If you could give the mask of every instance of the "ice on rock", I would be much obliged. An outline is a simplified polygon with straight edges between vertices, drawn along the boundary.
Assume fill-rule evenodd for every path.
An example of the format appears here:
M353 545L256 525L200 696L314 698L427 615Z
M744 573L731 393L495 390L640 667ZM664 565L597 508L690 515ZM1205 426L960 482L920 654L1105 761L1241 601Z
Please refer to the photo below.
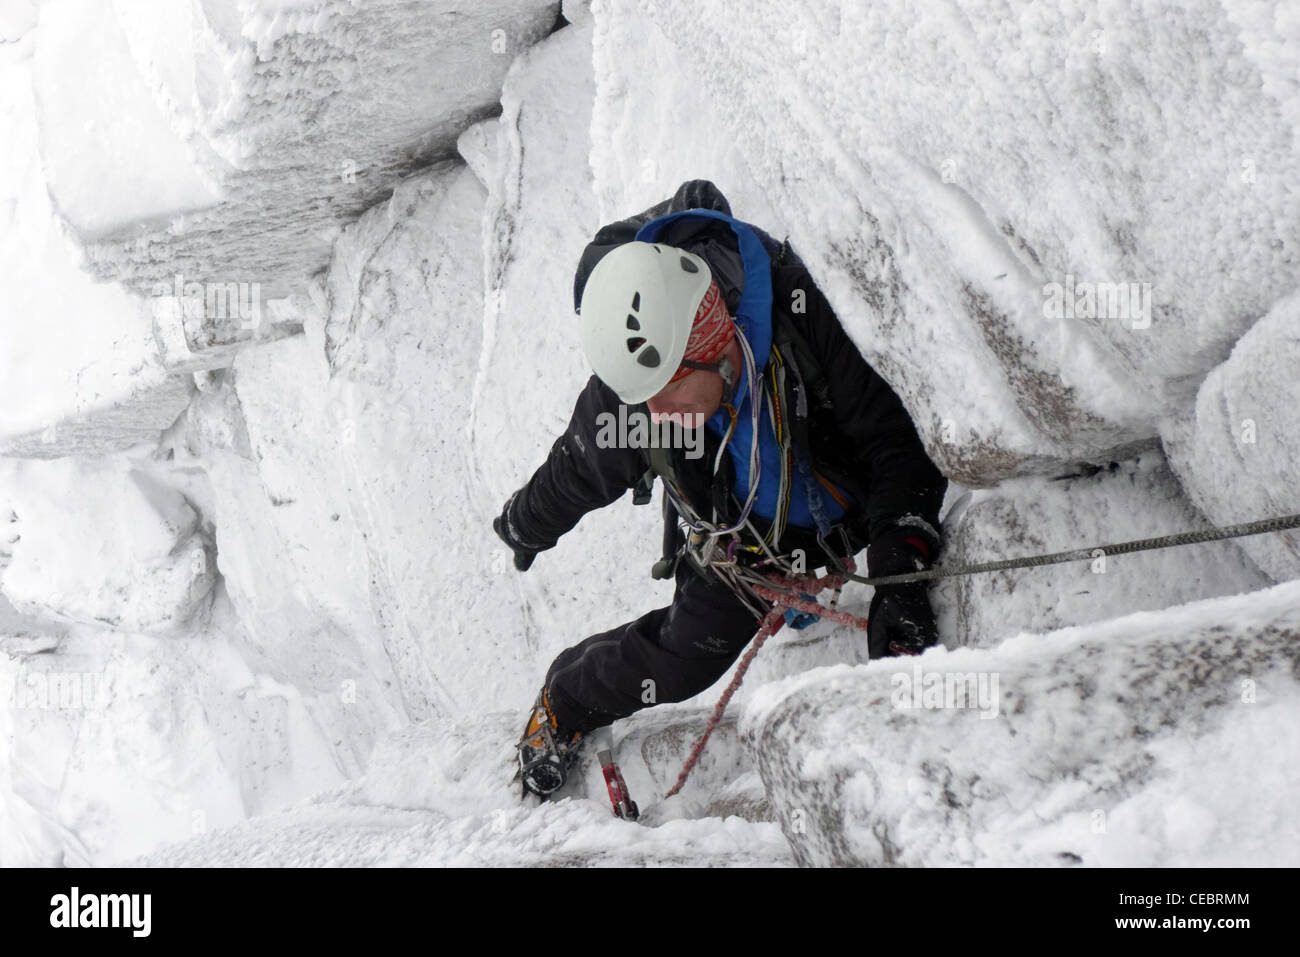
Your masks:
M148 634L180 634L206 606L216 575L210 542L198 527L198 516L181 495L119 456L100 459L67 459L11 462L3 472L10 505L17 518L12 555L1 584L8 600L22 613L63 622L77 622Z
M1265 587L1271 583L1245 554L1246 538L1109 556L1101 548L1091 560L993 572L943 580L935 587L935 601L944 612L941 631L957 645L988 648L1021 631L1041 631L1100 621L1133 611L1158 609L1216 595L1233 595ZM1088 474L1079 470L1053 479L1033 477L1008 481L991 490L973 492L947 515L944 525L945 565L960 565L1103 546L1207 527L1205 517L1191 504L1159 451L1151 450L1137 458Z
M1183 408L1166 429L1171 461L1190 497L1216 524L1225 525L1300 513L1300 429L1300 376L1300 294L1294 294L1279 302L1238 341L1230 356L1204 379L1194 405ZM1243 538L1240 545L1256 564L1278 582L1300 577L1300 530Z
M18 1L0 13L0 56L0 140L13 144L0 175L0 453L45 458L0 465L0 607L0 683L44 689L58 672L96 676L94 708L0 707L0 863L307 864L1292 864L1300 852L1289 816L1300 781L1278 755L1298 750L1297 583L1253 590L1296 573L1296 536L1270 536L978 577L934 589L946 643L917 660L867 663L863 634L824 622L768 642L682 796L660 801L723 687L616 722L611 734L645 827L613 821L595 765L566 799L524 809L509 779L522 716L557 651L669 602L672 586L646 577L659 546L660 512L620 501L591 515L521 576L490 531L491 517L545 458L589 376L572 312L572 270L591 233L701 177L718 183L739 216L793 242L863 353L897 390L954 487L945 561L1000 559L1296 511L1295 370L1299 19L1284 0L1143 5L961 2L951 9L895 0L849 3L394 0ZM249 292L262 315L176 309L174 289L191 282ZM977 707L928 707L923 678L934 671L974 676ZM864 614L870 592L845 588L843 607ZM917 707L902 709L894 694L922 680ZM182 559L199 542L207 571Z
M82 251L50 203L48 173L39 161L36 113L28 60L0 58L0 85L4 90L4 108L0 110L0 141L6 146L0 172L0 455L42 458L109 454L152 439L177 418L192 391L187 379L171 376L158 356L148 305L139 297L112 283L97 283L84 269ZM29 32L22 44L31 47L33 37Z
M773 229L787 231L862 350L901 394L941 468L967 486L983 486L1012 475L1050 471L1058 461L1122 459L1157 431L1158 416L1186 399L1253 320L1294 287L1300 224L1293 108L1275 99L1280 82L1262 83L1258 61L1267 55L1267 76L1296 75L1300 46L1260 38L1286 3L1257 4L1244 45L1223 3L1203 2L1154 12L1083 3L1072 14L1038 3L1009 19L999 4L969 1L958 18L898 0L867 5L825 2L791 8L733 0L703 6L678 0L648 7L612 2L597 23L599 90L593 162L599 185L650 181L659 193L672 184L673 158L702 137L727 142L777 214ZM1074 308L1055 313L1049 290L1078 284L1116 286L1072 297ZM1148 294L1151 315L1110 309L1110 292ZM669 76L652 68L650 56L682 65ZM725 165L716 160L697 168L705 176Z
M1300 835L1288 822L1299 779L1292 762L1277 760L1296 749L1300 696L1300 584L1292 582L1265 591L1121 617L1103 624L1014 638L991 651L936 649L918 658L819 669L759 688L742 718L741 731L798 862L806 865L899 866L981 865L986 866L1252 866L1289 864L1300 854Z
M457 139L457 150L462 159L466 161L485 189L491 188L496 182L495 164L498 158L498 139L500 127L500 119L494 117L474 124L464 130Z
M475 281L483 276L481 228L486 194L469 167L452 160L400 185L389 202L368 212L338 240L329 279L329 313L323 329L334 428L325 433L347 478L350 518L362 536L362 554L370 571L364 609L378 627L379 639L396 669L403 702L412 718L458 715L477 690L504 679L499 658L518 647L508 639L487 586L473 586L492 566L491 544L474 531L488 521L473 492L479 485L466 454L466 421L481 348L482 291ZM474 635L474 654L459 646L442 648L440 623L448 621L447 595L462 595L454 633ZM275 403L257 397L255 409L268 439L276 430Z
M256 283L267 300L302 291L306 276L326 266L336 234L415 167L454 153L456 136L474 120L495 111L502 79L514 56L552 29L556 5L538 0L514 0L486 5L450 0L415 4L390 0L365 3L249 4L226 0L182 5L161 0L135 4L101 3L96 0L53 0L42 6L35 68L43 160L56 205L81 237L94 271L147 297L179 276L198 283ZM226 315L186 331L195 350L256 336Z
M503 87L496 170L483 217L484 269L483 332L465 438L472 467L469 480L485 529L510 494L531 476L566 427L578 394L592 375L581 350L573 304L573 277L580 253L602 222L589 165L594 84L591 69L591 24L562 29L518 58ZM658 508L637 508L625 498L583 518L576 530L539 558L525 577L516 575L508 553L493 539L488 587L508 590L511 608L505 619L477 626L517 648L520 672L512 678L513 701L531 702L548 664L561 650L586 636L628 620L670 600L672 585L649 580L648 569L655 558L661 520ZM642 207L618 207L611 212L619 217Z

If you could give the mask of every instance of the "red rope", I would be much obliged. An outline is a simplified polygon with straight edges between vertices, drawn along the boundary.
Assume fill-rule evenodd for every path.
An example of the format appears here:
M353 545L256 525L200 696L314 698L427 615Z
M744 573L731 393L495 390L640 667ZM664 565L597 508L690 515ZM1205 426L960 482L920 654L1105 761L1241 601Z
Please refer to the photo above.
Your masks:
M730 700L739 688L750 665L765 641L785 624L784 613L787 607L807 612L837 623L866 630L868 619L851 615L766 586L754 585L754 594L773 602L774 606L764 618L748 650L740 663L732 680L718 701L702 735L693 747L674 785L665 795L665 800L679 793L698 761L711 735L721 719ZM769 580L782 587L795 589L804 594L816 594L827 588L837 589L844 581L843 577L829 574L819 579L801 580L772 576ZM848 564L849 572L854 571L851 560Z
M714 729L720 721L731 698L739 687L750 664L767 638L778 631L785 623L783 608L779 604L767 614L748 651L742 660L733 679L718 702L704 732L694 746L675 784L665 795L665 799L673 796L679 792L699 759Z
M776 602L780 606L810 613L827 620L851 627L866 630L868 626L866 618L854 616L846 612L828 608L815 602L780 594L774 590L761 586L754 586L755 593L766 599Z

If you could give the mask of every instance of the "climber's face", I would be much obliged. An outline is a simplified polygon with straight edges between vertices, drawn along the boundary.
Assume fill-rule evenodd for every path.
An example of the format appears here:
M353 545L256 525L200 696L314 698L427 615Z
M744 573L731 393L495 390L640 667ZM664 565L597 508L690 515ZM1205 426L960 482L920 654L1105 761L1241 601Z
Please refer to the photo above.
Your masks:
M718 410L723 398L725 383L718 373L705 370L694 370L677 382L671 383L646 402L652 421L656 424L666 419L683 427L692 428L698 427ZM733 341L725 353L731 360L733 368L738 368L740 363L740 349ZM696 420L690 416L700 416Z
M673 422L680 426L690 428L696 427L716 412L721 402L723 390L723 381L719 375L710 371L695 370L680 380L669 385L646 402L652 421L657 424L665 420ZM702 416L700 420L692 419L692 415Z

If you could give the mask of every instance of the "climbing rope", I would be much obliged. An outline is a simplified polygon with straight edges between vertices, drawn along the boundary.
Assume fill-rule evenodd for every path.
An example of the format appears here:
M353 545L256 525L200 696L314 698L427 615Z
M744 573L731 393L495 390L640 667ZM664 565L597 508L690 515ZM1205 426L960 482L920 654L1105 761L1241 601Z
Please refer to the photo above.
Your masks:
M866 577L854 574L854 562L845 560L846 571L820 577L799 578L775 575L754 578L745 584L758 597L773 602L732 680L717 703L702 735L693 747L675 784L665 795L665 799L678 794L698 761L711 735L721 719L729 702L739 688L750 665L765 641L783 627L786 608L808 612L822 618L866 631L868 620L824 605L800 596L815 595L828 587L837 591L846 580L874 586L931 580L1015 568L1040 566L1182 545L1221 540L1300 528L1300 514L1252 522L1022 558L966 565L888 576Z
M677 795L697 763L712 733L721 720L731 698L739 688L750 665L765 641L785 624L784 613L787 607L810 612L824 618L853 627L866 629L868 620L798 597L798 593L814 595L827 588L838 591L844 580L843 575L829 574L820 578L811 578L805 581L774 577L770 580L774 586L798 589L794 595L763 585L750 585L751 589L760 596L774 602L773 608L765 615L759 629L730 682L717 703L704 731L693 747L674 785L665 795L665 799ZM852 570L853 564L850 560L847 567Z
M739 687L750 664L767 638L779 631L785 622L783 609L778 605L766 615L749 649L741 661L732 680L717 703L703 733L693 747L674 785L665 795L665 799L672 797L680 791L699 759L714 729L720 721L731 698Z
M1189 544L1262 534L1277 531L1300 528L1300 514L1252 522L1105 545L1035 556L928 570L888 576L864 577L853 574L846 576L849 580L873 586L888 585L931 580L1016 568L1040 566Z

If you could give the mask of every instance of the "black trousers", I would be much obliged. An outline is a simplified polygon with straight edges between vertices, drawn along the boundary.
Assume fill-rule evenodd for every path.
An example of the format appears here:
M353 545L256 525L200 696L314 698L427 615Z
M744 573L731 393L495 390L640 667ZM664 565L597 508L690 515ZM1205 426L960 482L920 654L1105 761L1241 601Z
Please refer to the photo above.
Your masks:
M711 687L731 666L756 633L760 622L712 572L700 570L685 554L678 559L672 604L648 613L631 622L590 637L559 654L548 670L545 683L559 724L568 731L588 732L655 704L685 700ZM802 549L812 564L823 565L828 559L812 534L788 529L785 543ZM869 658L890 655L887 637L874 628L869 643ZM866 545L850 529L842 543L854 555ZM885 589L878 589L869 614L874 614ZM924 586L904 585L899 589L920 589L924 597Z
M759 621L713 573L703 572L685 555L677 563L674 598L671 605L650 612L631 622L592 636L559 654L545 677L558 723L566 730L588 732L655 704L685 700L708 688L724 674L756 633Z

